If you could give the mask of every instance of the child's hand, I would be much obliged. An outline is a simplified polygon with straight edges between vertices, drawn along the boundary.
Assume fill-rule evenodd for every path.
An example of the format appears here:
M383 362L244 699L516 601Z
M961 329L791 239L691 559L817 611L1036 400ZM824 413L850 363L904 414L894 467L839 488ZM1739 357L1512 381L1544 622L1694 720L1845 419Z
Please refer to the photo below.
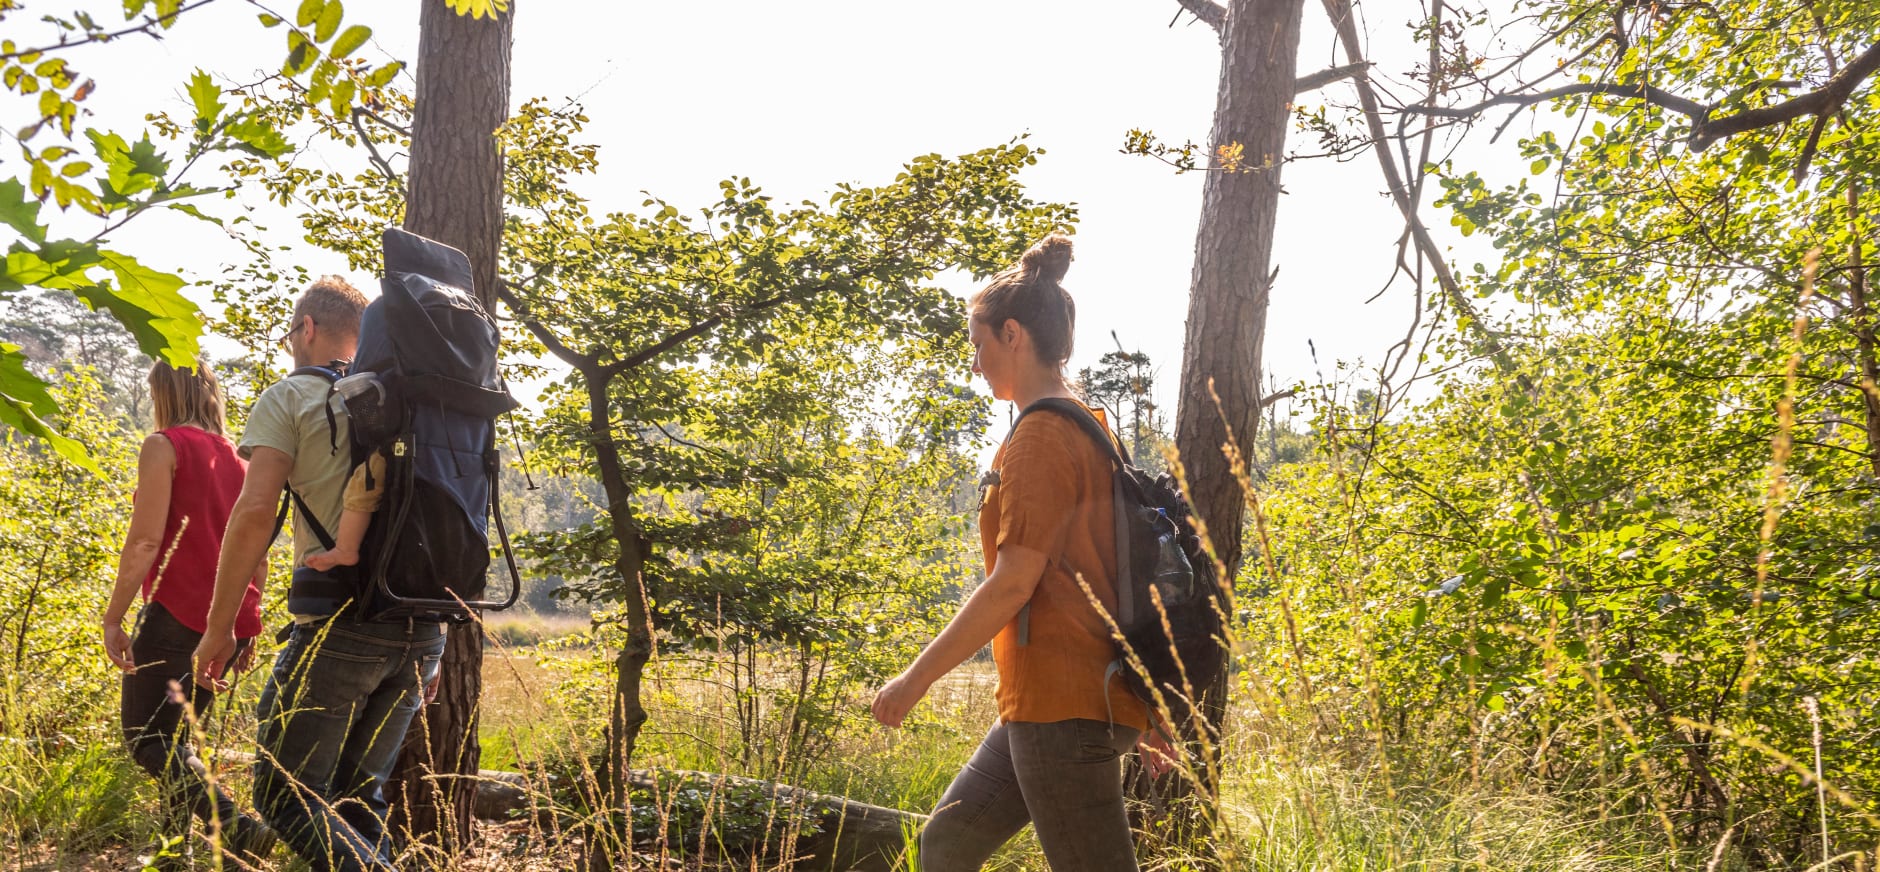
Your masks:
M347 551L335 549L330 551L321 551L308 555L305 562L308 567L323 572L328 571L337 566L350 566L358 563L359 556L357 551Z

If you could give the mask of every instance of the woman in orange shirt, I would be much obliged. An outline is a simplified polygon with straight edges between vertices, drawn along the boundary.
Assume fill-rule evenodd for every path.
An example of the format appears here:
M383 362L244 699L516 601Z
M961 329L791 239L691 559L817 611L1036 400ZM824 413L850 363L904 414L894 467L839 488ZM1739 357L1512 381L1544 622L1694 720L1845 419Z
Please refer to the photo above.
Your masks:
M997 667L999 720L948 789L919 839L923 872L979 870L989 856L1030 822L1052 868L1061 872L1133 872L1137 869L1123 801L1119 762L1149 723L1146 708L1108 668L1115 656L1108 627L1090 597L1112 611L1116 602L1110 460L1074 422L1056 413L1044 412L1023 416L994 458L978 519L987 578L912 665L878 691L872 712L882 724L896 728L933 683L991 641ZM1071 351L1076 306L1060 284L1071 260L1071 240L1055 233L1026 252L1019 264L1001 273L970 301L969 336L975 349L973 369L985 378L995 399L1011 401L1023 410L1042 398L1075 398L1062 371Z

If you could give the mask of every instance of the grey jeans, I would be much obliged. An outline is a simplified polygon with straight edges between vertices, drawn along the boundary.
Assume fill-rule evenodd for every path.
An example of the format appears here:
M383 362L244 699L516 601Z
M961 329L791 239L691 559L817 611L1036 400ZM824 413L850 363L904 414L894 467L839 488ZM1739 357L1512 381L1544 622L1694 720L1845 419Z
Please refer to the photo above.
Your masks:
M1053 872L1134 872L1138 870L1123 800L1119 758L1134 746L1139 732L1131 727L1079 719L1048 723L1009 722L995 725L943 796L919 838L921 872L977 872L1000 846L1031 823Z

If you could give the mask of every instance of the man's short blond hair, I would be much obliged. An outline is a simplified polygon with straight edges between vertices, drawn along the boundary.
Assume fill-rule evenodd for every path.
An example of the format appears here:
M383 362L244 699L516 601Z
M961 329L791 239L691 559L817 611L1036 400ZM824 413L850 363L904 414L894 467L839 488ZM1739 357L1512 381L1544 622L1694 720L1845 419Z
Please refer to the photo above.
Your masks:
M368 303L364 295L342 277L327 275L318 278L305 290L296 302L293 318L297 324L302 317L310 316L320 328L347 337L357 337L362 313Z

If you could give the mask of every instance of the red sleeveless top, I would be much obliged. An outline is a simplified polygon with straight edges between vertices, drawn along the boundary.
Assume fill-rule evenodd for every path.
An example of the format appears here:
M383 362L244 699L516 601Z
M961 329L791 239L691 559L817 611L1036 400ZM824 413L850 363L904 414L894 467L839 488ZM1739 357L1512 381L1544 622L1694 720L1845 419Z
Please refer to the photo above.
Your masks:
M176 463L159 559L143 582L143 597L164 606L181 624L200 634L205 629L224 532L245 476L246 465L227 438L194 427L182 426L159 431L173 446ZM251 638L261 633L260 591L250 579L234 626L237 638Z

